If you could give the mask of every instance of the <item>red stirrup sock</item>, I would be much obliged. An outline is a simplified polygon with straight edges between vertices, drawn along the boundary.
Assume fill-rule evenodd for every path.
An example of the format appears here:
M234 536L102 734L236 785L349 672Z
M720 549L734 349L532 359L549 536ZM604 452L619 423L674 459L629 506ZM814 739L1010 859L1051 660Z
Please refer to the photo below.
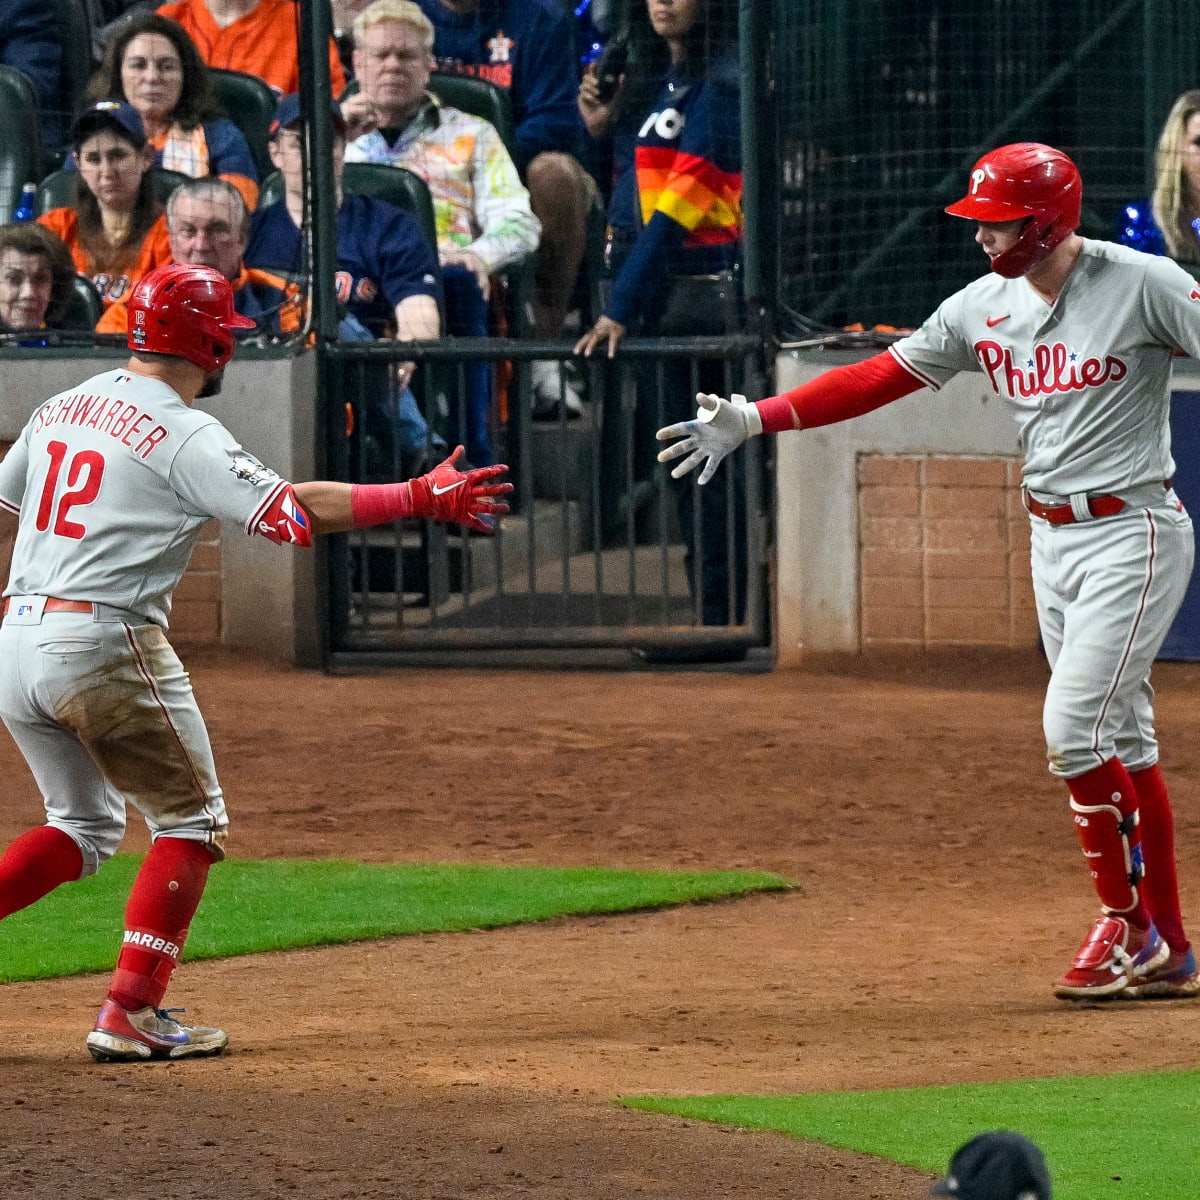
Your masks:
M212 857L203 842L162 835L155 840L135 880L126 906L124 939L108 995L125 1009L136 1010L148 1006L159 1007L179 958L191 922L203 893Z
M25 833L12 842L0 859L0 919L32 904L64 883L79 879L83 869L83 856L78 844L62 830L49 826L41 826Z
M1185 952L1190 946L1183 929L1178 890L1173 815L1166 786L1159 767L1155 766L1128 773L1137 793L1146 874L1142 886L1143 899L1156 927L1172 951Z
M1136 789L1123 765L1114 758L1080 776L1067 780L1077 833L1099 898L1105 910L1120 915L1137 928L1146 929L1152 921L1137 889L1143 877L1143 870Z

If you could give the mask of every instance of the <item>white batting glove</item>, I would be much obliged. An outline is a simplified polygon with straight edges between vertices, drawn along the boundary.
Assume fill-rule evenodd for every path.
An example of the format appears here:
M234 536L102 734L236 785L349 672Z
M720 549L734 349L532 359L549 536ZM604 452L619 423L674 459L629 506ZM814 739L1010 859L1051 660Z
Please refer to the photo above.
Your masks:
M657 440L683 439L658 452L658 461L663 463L688 455L686 459L671 470L672 478L680 479L707 459L697 482L702 485L711 479L723 459L750 437L762 434L762 422L756 406L748 403L745 396L736 393L728 400L714 394L698 393L696 398L699 409L696 419L682 422L659 429L656 436Z

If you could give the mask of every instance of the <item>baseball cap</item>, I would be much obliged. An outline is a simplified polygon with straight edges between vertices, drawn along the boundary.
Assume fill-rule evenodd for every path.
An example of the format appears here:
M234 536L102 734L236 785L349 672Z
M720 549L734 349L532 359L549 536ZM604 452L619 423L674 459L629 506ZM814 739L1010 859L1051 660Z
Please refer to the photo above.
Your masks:
M270 137L275 137L281 129L288 128L298 123L302 118L299 93L293 93L283 97L279 102L273 119L268 130ZM330 114L336 131L342 135L346 133L347 126L339 105L334 101L330 102Z
M72 131L72 144L77 147L94 134L105 129L122 131L131 136L139 147L144 146L147 141L142 117L133 106L124 101L102 100L90 106L77 118Z
M1042 1152L1032 1141L1017 1132L995 1131L980 1134L960 1147L952 1157L947 1175L933 1184L929 1193L934 1196L955 1197L964 1200L1051 1200L1051 1187L1048 1172Z

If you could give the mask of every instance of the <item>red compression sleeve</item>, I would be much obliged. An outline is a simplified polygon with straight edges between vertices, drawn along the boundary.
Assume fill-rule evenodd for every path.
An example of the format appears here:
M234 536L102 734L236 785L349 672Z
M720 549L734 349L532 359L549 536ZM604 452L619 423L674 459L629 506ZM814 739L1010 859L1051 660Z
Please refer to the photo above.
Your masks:
M865 414L926 386L926 382L911 374L893 354L886 351L866 360L832 369L791 391L757 402L764 432L774 433L835 423Z
M351 486L351 515L354 528L371 526L396 521L414 515L413 493L408 481L402 483L369 485L356 484Z

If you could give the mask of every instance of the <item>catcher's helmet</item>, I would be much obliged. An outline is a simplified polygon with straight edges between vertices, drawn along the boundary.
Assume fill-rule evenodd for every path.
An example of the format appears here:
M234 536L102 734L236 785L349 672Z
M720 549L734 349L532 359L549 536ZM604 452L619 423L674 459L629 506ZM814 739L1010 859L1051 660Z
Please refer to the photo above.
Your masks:
M128 306L128 347L135 352L166 354L184 358L209 374L223 368L231 359L234 348L234 331L255 328L255 321L235 313L232 287L224 275L210 267L170 264L152 270L134 287Z
M1074 162L1061 151L1039 143L1019 143L1001 147L981 157L972 169L967 195L944 210L949 214L981 222L1002 222L1029 217L1016 243L991 261L991 269L1004 277L1018 277L1044 258L1080 226L1082 181Z

